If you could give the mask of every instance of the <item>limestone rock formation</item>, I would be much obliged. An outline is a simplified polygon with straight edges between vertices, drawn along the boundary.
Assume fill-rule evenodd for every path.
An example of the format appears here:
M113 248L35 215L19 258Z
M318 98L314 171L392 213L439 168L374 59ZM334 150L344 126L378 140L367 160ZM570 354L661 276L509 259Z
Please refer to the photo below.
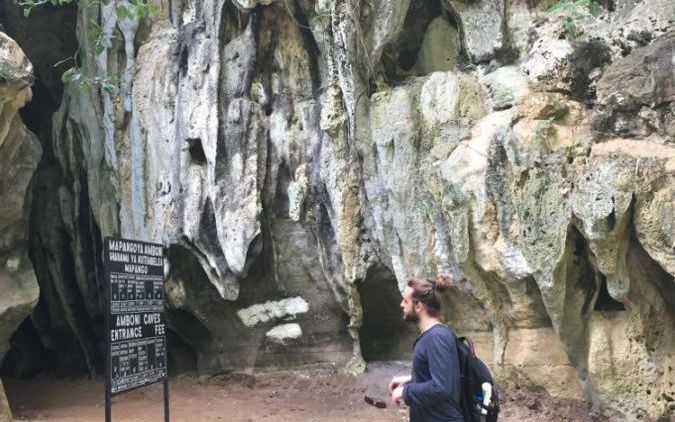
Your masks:
M33 134L27 131L18 113L19 109L31 98L32 66L16 43L4 33L0 33L0 195L3 199L0 209L0 291L0 358L4 357L9 348L9 338L19 325L32 311L38 300L39 288L28 253L27 243L28 231L27 223L30 204L30 193L29 184L36 168L42 152L39 143ZM1 382L0 383L0 421L10 421L11 417Z
M443 0L447 7L459 23L466 52L473 62L477 63L490 61L505 46L504 31L504 0L475 1L457 0Z
M399 292L411 276L443 274L453 278L446 317L457 332L472 335L502 381L544 387L554 395L591 400L608 406L625 419L670 417L674 414L675 294L674 210L675 180L673 36L675 13L670 0L600 2L599 10L550 10L554 2L514 0L243 1L197 0L162 3L158 14L142 21L114 13L119 1L76 12L81 46L96 44L86 27L93 13L114 36L100 54L87 47L79 51L83 70L113 83L120 92L68 85L50 122L49 164L38 169L33 254L44 299L34 323L43 346L60 352L60 365L79 355L93 373L101 361L100 237L118 235L164 243L169 255L168 311L171 368L211 373L235 368L332 362L358 372L369 360L407 358L415 331L400 321Z
M4 388L0 380L0 422L12 422L11 410L5 394Z

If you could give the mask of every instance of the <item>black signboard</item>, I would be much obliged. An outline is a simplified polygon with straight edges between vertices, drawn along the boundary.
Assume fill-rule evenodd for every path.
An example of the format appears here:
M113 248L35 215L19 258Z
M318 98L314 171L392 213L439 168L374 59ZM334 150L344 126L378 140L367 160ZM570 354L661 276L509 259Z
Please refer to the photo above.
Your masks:
M104 259L108 300L107 341L106 397L162 380L165 380L165 405L167 401L167 352L165 330L164 279L164 251L162 245L124 239L106 238L104 244ZM106 419L109 420L109 400L106 400ZM164 410L168 417L168 406Z

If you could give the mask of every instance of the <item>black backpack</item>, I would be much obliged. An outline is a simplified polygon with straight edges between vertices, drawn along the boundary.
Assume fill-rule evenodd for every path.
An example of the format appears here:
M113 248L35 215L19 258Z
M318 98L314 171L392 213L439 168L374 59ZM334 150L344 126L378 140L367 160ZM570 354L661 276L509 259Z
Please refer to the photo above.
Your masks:
M464 337L457 337L456 341L460 368L461 396L461 403L462 409L466 422L497 422L499 410L499 399L492 375L486 364L476 356L471 339ZM482 387L483 383L488 383L491 388L491 397L487 405L484 404L483 389Z

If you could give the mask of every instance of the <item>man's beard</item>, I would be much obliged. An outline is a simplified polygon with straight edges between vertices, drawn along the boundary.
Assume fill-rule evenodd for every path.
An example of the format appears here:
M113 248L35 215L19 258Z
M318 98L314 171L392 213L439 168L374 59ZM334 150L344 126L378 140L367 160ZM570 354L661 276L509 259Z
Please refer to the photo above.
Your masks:
M412 322L416 322L419 320L419 316L418 315L413 308L410 313L405 311L403 313L403 317L404 321Z

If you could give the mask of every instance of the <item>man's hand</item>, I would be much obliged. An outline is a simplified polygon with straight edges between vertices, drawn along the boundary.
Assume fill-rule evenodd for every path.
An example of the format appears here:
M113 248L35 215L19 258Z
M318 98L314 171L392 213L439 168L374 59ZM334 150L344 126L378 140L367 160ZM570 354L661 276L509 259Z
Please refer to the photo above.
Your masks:
M393 389L391 393L391 401L398 406L400 403L402 398L404 386L403 385L399 385L399 386Z
M411 376L407 375L409 376L401 376L393 377L389 384L388 388L390 392L393 392L397 387L402 386L406 384L411 381Z

